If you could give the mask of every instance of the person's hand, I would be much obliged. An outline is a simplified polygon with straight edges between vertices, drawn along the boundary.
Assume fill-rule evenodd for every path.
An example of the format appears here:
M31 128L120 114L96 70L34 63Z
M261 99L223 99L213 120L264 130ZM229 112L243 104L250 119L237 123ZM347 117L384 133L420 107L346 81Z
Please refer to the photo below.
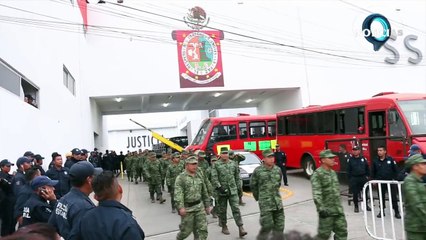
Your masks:
M53 190L51 189L45 188L47 189L42 189L41 192L41 197L42 197L47 200L51 201L55 201L56 199L56 195L55 195Z
M216 189L219 193L224 194L228 193L227 192L227 190L222 186L218 187Z
M182 216L182 217L186 215L186 209L184 208L180 208L179 211L179 215Z

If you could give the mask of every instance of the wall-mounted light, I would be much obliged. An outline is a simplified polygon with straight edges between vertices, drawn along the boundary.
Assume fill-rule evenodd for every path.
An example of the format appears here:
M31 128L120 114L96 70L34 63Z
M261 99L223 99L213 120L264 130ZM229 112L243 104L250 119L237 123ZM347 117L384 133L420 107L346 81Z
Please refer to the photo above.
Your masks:
M123 100L121 97L117 97L116 96L115 101L119 103L120 102Z
M163 103L162 105L163 107L167 107L171 104L169 103Z
M248 99L244 101L247 103L249 103L253 101L253 99Z
M224 93L220 93L218 92L213 95L214 97L218 97L222 95Z

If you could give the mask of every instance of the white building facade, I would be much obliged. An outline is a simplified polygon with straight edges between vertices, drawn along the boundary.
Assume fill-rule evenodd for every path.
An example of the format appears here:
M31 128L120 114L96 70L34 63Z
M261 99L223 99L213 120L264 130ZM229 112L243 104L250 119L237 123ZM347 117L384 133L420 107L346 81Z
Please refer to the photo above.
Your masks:
M98 104L97 98L126 95L215 91L246 89L290 89L283 94L279 94L258 104L256 113L265 114L315 104L326 104L366 98L380 92L426 92L426 61L423 57L426 52L426 1L413 1L226 1L126 1L121 5L114 2L87 5L87 30L83 30L80 1L54 0L50 1L0 1L0 159L7 158L14 161L28 149L47 157L54 151L64 153L75 147L91 149L95 147L102 149L114 148L126 150L122 138L128 137L133 127L118 126L105 130L104 114ZM182 19L194 5L202 7L209 18L208 28L222 30L225 38L220 42L222 59L224 86L205 88L181 88L179 83L177 42L172 38L172 30L190 30ZM363 20L371 13L380 13L389 19L396 37L376 52L371 44L365 40L361 28ZM185 126L192 136L206 113L202 112L195 118L180 118L156 127L170 130L164 135L180 135ZM24 102L24 97L29 93L35 100L36 108ZM148 135L143 132L136 132L135 136ZM117 136L108 140L109 133Z

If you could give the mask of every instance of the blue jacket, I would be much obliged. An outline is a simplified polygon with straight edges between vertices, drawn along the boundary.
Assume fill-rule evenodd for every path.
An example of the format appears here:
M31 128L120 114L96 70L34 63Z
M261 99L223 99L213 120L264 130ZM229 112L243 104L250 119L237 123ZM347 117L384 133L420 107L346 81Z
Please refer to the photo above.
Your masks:
M386 156L384 160L380 160L378 157L373 161L372 166L372 178L375 180L393 180L397 179L398 172L397 165L393 158L389 156Z
M110 240L143 240L145 237L144 232L133 217L131 210L117 201L113 200L104 200L99 203L99 206L87 212L82 219L80 225L81 240L91 240L95 239Z
M46 176L53 180L57 180L59 181L57 185L55 187L55 192L54 190L57 199L59 199L69 192L71 187L70 185L70 181L68 173L69 173L69 169L65 167L63 167L59 170L54 167L52 167L46 172Z
M28 200L27 200L23 206L23 221L22 226L30 225L30 224L42 222L47 223L49 218L56 203L56 201L51 201L49 204L46 200L35 193L34 192Z
M14 219L16 219L21 216L22 216L23 210L24 205L34 192L31 188L29 184L28 183L24 185L16 196L16 202L14 208L14 215L13 213Z
M84 214L89 210L95 207L94 203L82 192L77 188L72 187L70 191L59 200L52 214L49 219L49 224L55 227L56 231L66 240L73 239L78 239L79 225L81 219Z
M27 182L24 173L20 170L19 169L13 178L12 181L12 185L13 191L16 197L19 193L19 192L26 183Z

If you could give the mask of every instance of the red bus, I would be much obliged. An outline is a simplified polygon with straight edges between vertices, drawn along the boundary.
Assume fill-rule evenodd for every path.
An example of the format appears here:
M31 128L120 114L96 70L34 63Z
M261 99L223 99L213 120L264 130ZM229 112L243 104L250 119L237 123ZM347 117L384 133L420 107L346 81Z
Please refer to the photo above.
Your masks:
M277 141L280 145L282 150L287 153L287 166L294 168L303 168L305 173L309 177L320 164L319 153L323 148L328 148L339 154L339 148L346 148L350 154L354 144L361 146L362 153L369 161L377 156L376 152L379 146L386 146L388 155L394 158L400 165L407 155L410 144L419 144L422 153L426 153L426 94L408 94L380 93L369 99L325 106L314 106L301 109L284 111L277 113ZM339 172L345 172L347 164L340 153L340 161L336 161L335 170Z
M243 149L253 152L262 158L261 153L264 150L275 146L276 140L276 115L266 115L264 116L248 116L226 117L216 117L208 118L203 121L199 130L191 144L185 150L205 150L207 155L212 154L218 154L221 147L228 147L228 149L240 150Z

